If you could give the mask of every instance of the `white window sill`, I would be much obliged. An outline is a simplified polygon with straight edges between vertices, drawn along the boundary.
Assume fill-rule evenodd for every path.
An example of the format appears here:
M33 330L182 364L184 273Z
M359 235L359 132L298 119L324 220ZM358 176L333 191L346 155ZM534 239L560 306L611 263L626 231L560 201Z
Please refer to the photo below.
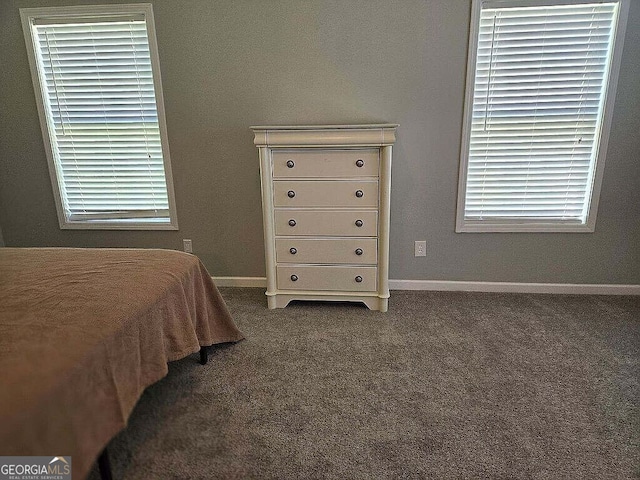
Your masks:
M595 226L590 224L562 223L509 223L475 222L466 222L456 225L455 233L593 233L595 230Z

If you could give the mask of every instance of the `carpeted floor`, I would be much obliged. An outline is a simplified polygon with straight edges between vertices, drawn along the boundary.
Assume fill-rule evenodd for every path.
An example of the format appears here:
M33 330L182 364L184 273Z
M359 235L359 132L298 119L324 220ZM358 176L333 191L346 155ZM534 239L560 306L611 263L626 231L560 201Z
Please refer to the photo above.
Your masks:
M372 312L357 304L295 303L283 310L267 310L263 289L223 288L222 293L247 340L213 349L208 366L197 365L197 355L171 364L169 376L147 390L135 410L128 428L111 442L109 447L115 479L262 479L531 478L619 479L640 478L640 297L572 296L393 291L388 314Z

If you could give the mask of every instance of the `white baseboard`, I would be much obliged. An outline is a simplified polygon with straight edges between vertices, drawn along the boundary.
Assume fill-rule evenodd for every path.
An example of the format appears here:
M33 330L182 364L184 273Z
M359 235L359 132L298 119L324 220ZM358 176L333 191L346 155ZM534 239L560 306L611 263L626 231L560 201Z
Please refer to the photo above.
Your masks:
M606 284L577 284L494 282L466 281L411 280L389 280L390 290L456 291L507 293L530 293L563 294L620 295L640 295L640 285ZM220 287L257 287L266 288L266 277L212 277L216 285Z
M410 280L389 280L390 289L397 290L457 291L478 292L515 293L575 294L608 295L640 295L640 285L594 284L534 283L498 282L464 281L411 280Z
M219 277L213 276L214 283L219 287L261 287L266 288L266 277Z

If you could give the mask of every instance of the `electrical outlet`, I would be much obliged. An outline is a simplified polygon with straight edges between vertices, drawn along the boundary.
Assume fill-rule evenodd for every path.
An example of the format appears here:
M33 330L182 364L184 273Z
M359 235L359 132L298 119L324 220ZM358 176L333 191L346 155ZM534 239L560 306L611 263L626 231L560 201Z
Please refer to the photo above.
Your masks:
M183 248L184 252L188 253L192 253L193 251L192 239L183 239Z
M422 257L426 256L426 241L422 240L424 241L415 241L415 257Z

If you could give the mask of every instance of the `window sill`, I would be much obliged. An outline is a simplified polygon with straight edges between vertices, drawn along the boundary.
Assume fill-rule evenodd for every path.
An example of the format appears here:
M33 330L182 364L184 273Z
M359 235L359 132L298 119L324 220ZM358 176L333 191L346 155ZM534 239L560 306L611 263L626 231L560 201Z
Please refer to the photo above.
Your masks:
M146 230L150 231L155 230L179 230L177 222L171 223L127 223L97 222L65 222L60 224L60 229L65 230Z
M593 233L595 230L594 225L588 224L562 223L517 223L466 222L462 223L457 223L455 233Z

